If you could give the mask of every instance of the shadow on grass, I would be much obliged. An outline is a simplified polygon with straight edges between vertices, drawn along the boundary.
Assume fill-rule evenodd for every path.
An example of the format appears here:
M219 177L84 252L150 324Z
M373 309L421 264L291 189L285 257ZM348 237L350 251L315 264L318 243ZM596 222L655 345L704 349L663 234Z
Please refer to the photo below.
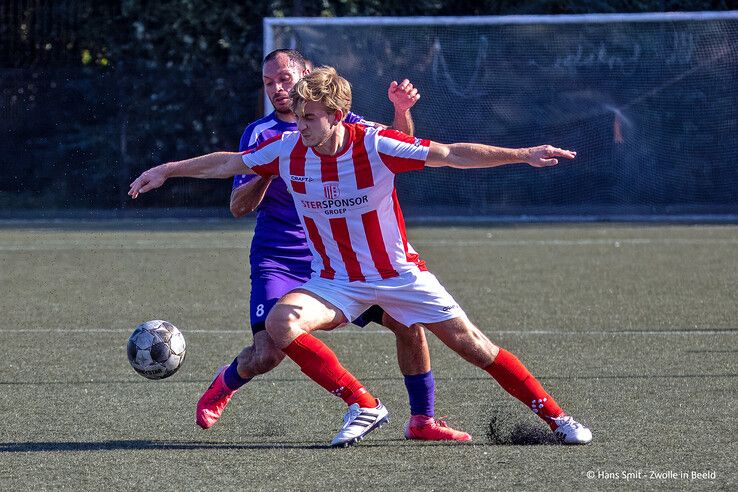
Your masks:
M538 376L537 379L544 381L562 381L596 380L669 379L703 379L726 378L738 378L738 373L725 373L707 374L645 374L623 375L586 375L573 377L569 376ZM143 378L117 379L113 380L101 379L97 380L39 381L0 381L0 386L75 386L100 385L104 386L113 384L120 385L128 385L151 384L151 381ZM307 381L303 376L299 376L292 378L269 378L255 379L251 384L257 384L290 383ZM435 382L456 381L481 381L485 382L489 381L489 376L472 376L468 377L454 377L450 378L436 377ZM166 384L170 385L179 384L195 384L205 386L211 383L212 379L179 379L177 380L167 380ZM362 381L369 382L394 380L401 381L402 377L364 377ZM729 351L719 351L723 353Z
M0 454L5 453L76 451L86 451L90 452L99 451L124 450L204 450L216 449L223 450L296 449L333 449L328 445L321 445L297 442L287 442L238 444L195 442L167 441L139 440L108 440L95 442L34 442L0 443Z
M487 433L489 444L496 445L559 445L559 442L553 433L549 429L533 423L512 422L512 416L506 419L501 417L498 413L493 411L491 415Z

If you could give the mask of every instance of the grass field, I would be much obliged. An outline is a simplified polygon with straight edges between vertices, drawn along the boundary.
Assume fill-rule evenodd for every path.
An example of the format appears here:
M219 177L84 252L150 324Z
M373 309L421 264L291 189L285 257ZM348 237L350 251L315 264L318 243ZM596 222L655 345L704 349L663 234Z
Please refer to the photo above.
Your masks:
M738 226L636 226L414 227L408 233L434 272L489 337L518 355L566 409L593 429L594 442L585 447L554 446L547 430L521 403L506 394L484 372L469 365L431 338L437 413L475 436L472 444L441 444L404 441L401 428L409 412L403 381L394 359L394 337L377 326L350 327L320 336L390 409L391 423L352 448L337 450L326 447L340 424L344 405L305 377L289 359L271 373L249 383L234 398L220 422L207 432L195 427L194 405L219 365L230 360L251 337L247 322L249 225L230 222L0 224L0 351L0 489L156 490L410 490L733 489L737 488L738 378ZM154 318L169 319L183 331L189 347L183 368L169 380L149 381L134 373L126 361L126 339L137 323Z

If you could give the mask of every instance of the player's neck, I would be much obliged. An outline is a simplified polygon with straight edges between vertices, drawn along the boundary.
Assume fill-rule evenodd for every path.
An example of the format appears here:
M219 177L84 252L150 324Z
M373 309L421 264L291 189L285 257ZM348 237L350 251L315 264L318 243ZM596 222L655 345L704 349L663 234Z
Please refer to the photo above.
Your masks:
M297 119L295 114L292 112L281 112L275 111L275 117L280 121L288 123L296 123Z
M334 132L329 137L314 148L319 154L331 156L338 154L348 143L348 134L343 124L340 121L336 126Z

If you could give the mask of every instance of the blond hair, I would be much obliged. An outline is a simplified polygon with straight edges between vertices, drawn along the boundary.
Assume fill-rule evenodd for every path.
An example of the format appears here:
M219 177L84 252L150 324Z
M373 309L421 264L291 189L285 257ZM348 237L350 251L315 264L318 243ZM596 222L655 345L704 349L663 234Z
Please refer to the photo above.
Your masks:
M352 99L351 86L349 82L338 74L334 67L327 66L320 66L299 80L290 91L293 111L302 114L305 102L321 102L331 113L339 109L346 113L350 110Z

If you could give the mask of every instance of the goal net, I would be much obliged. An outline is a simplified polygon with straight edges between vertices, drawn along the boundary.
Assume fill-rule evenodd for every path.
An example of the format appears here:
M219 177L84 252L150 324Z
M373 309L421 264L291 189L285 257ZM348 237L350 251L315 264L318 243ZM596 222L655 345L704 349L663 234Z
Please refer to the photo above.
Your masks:
M518 166L484 170L433 169L397 177L403 208L411 214L438 215L539 217L552 215L591 218L738 215L738 168L735 157L738 144L738 12L704 13L446 18L266 18L263 49L296 48L317 65L332 65L353 84L353 110L371 120L390 123L393 111L385 93L390 81L409 77L423 95L413 111L417 135L442 142L472 141L513 148L548 143L579 152L576 161L545 169Z

